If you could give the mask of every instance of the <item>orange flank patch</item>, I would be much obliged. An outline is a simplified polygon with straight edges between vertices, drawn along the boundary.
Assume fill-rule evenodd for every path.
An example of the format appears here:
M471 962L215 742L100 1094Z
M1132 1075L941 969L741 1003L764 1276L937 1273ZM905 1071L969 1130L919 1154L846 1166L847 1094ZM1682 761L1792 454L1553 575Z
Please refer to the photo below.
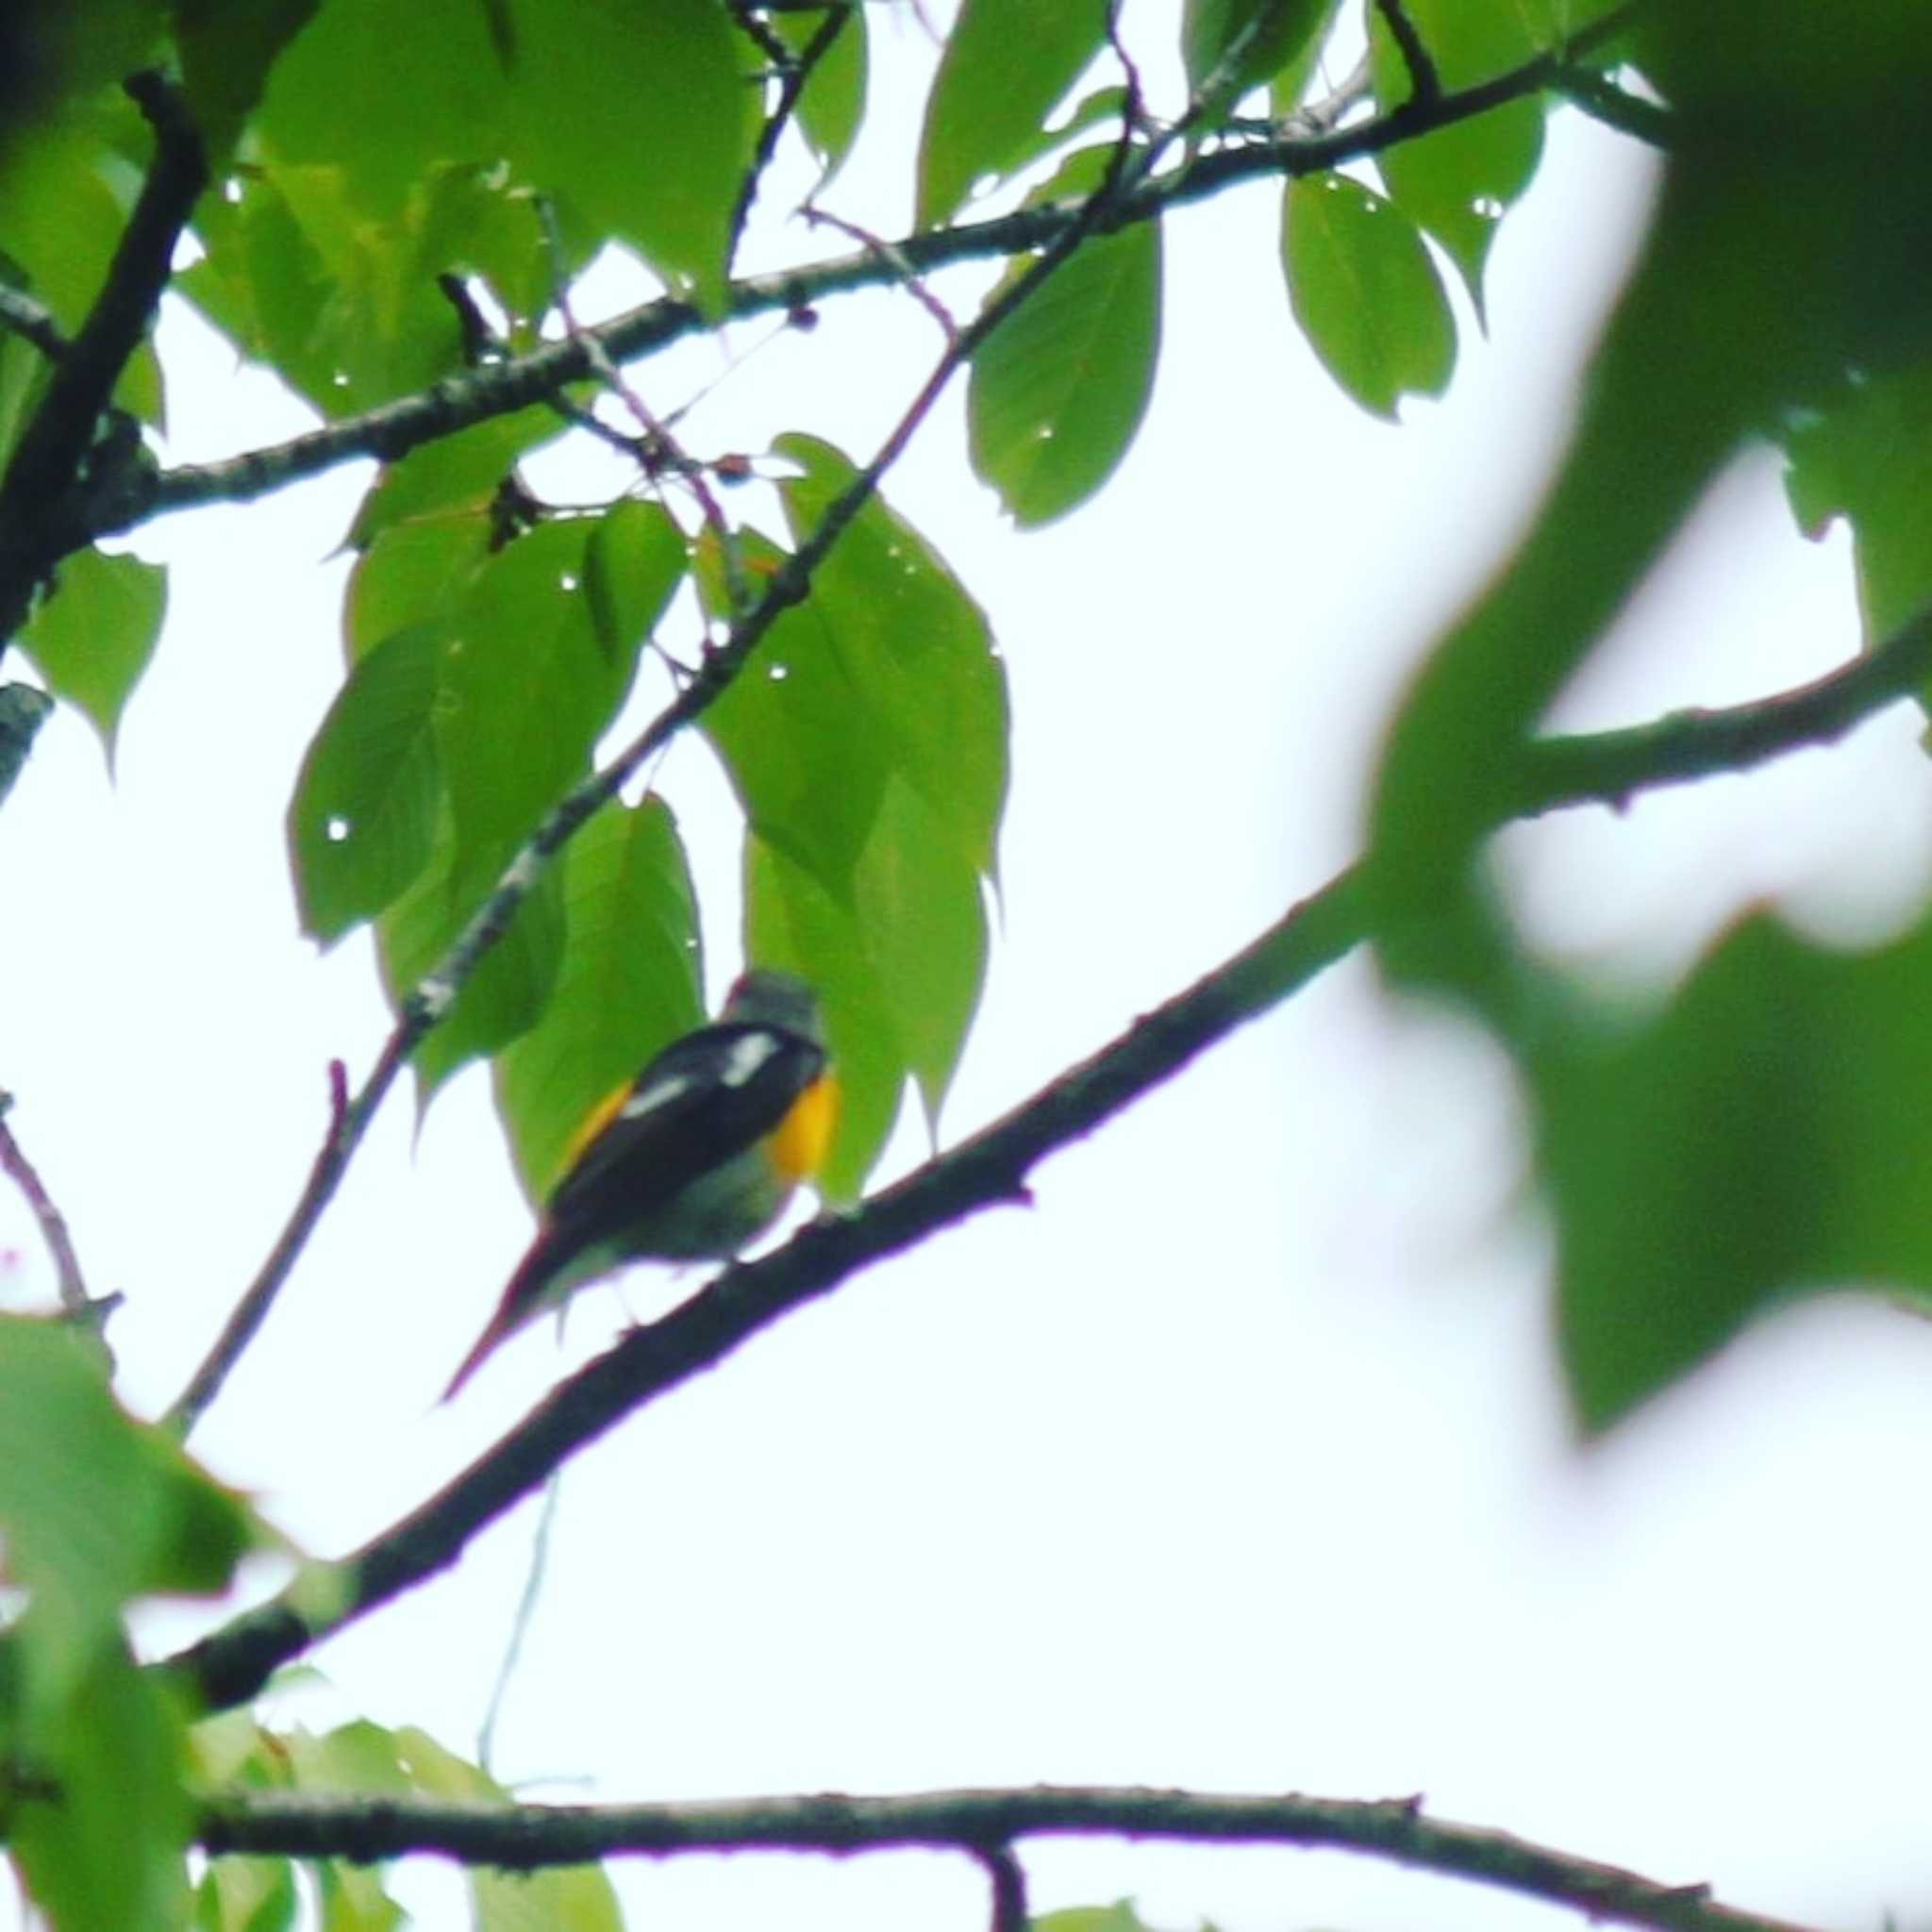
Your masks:
M615 1117L634 1091L635 1077L623 1082L590 1110L571 1135L558 1157L550 1188L552 1193L575 1165L589 1146Z
M766 1144L774 1165L789 1185L816 1174L824 1164L838 1122L840 1099L837 1079L827 1072L802 1091Z

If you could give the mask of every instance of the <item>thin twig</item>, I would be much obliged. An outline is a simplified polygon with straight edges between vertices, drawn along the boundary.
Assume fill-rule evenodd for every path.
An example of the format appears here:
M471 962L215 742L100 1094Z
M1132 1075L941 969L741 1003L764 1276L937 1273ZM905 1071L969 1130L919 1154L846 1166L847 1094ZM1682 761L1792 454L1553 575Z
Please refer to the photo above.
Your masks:
M1358 868L1350 868L1295 907L1248 946L1007 1115L838 1220L810 1224L773 1254L725 1272L667 1316L635 1330L557 1389L531 1415L443 1490L332 1569L333 1592L298 1588L239 1618L170 1661L212 1708L244 1701L305 1648L452 1563L476 1531L545 1482L561 1463L628 1414L722 1361L761 1330L869 1266L991 1206L1024 1198L1026 1175L1041 1161L1175 1074L1193 1058L1309 982L1366 937ZM1913 693L1932 664L1932 615L1840 670L1793 691L1727 710L1673 716L1636 730L1554 741L1529 749L1515 808L1525 814L1592 803L1620 806L1639 791L1736 771L1835 739L1886 705Z
M14 1182L35 1216L55 1266L58 1290L64 1313L75 1320L87 1318L92 1305L67 1223L8 1123L14 1096L0 1091L0 1170Z
M154 477L142 500L105 508L74 541L123 533L156 515L214 502L246 502L350 461L372 457L388 462L455 430L547 400L560 387L593 375L582 341L549 342L498 366L445 377L426 390L280 443L206 464L181 464ZM1219 149L1117 198L1093 225L1108 233L1255 179L1305 175L1377 153L1546 90L1575 58L1624 25L1631 9L1621 7L1574 38L1563 51L1540 54L1507 73L1419 108L1413 103L1347 126L1311 134L1286 129L1273 139ZM894 253L921 274L965 260L1023 254L1049 245L1077 215L1077 207L1056 202L979 222L917 232L893 242ZM813 309L830 295L889 284L898 272L868 250L805 269L741 279L727 286L721 305L726 320ZM632 362L715 325L692 305L667 297L588 329L615 362Z
M532 1542L529 1566L500 1666L477 1737L476 1763L486 1774L491 1770L496 1728L535 1613L548 1570L550 1543L560 1503L561 1473L558 1472L545 1486L541 1511Z
M922 275L902 253L899 244L888 238L881 237L848 219L810 203L800 211L808 225L826 225L873 251L892 269L901 288L931 314L949 341L957 336L958 326L948 309L930 290Z
M688 457L621 371L594 332L581 325L572 305L560 233L550 200L541 197L536 205L552 259L552 300L571 338L581 343L589 365L603 386L628 408L641 434L636 438L619 441L655 486L667 473L678 476L697 503L702 518L719 548L730 608L735 615L748 607L751 599L740 544L704 475L702 466ZM602 434L608 432L592 414L585 412L589 425Z
M1674 146L1681 134L1677 115L1671 110L1633 93L1598 70L1579 66L1564 68L1552 77L1551 90L1603 125L1665 152Z
M204 1803L196 1836L209 1853L343 1857L365 1864L422 1851L516 1871L585 1862L618 1854L661 1857L761 1849L843 1855L873 1850L957 1849L986 1858L985 1847L1034 1837L1096 1837L1203 1844L1319 1847L1356 1851L1397 1865L1466 1880L1582 1912L1591 1920L1670 1932L1804 1932L1790 1922L1719 1904L1707 1884L1673 1884L1504 1832L1431 1818L1416 1798L1359 1801L1117 1787L1038 1787L1009 1790L960 1790L890 1796L821 1795L612 1807L484 1807L393 1798L334 1800L272 1793L236 1795Z
M0 281L0 328L25 341L50 361L58 362L72 346L50 309L21 291Z
M976 1849L976 1856L988 1874L990 1890L990 1932L1025 1932L1030 1921L1025 1873L1010 1844L1004 1842Z
M852 4L830 7L802 49L795 56L775 34L771 35L777 50L774 65L781 76L778 97L762 124L754 156L740 185L730 222L724 260L726 275L736 257L763 176L818 65L828 53L850 20ZM752 31L741 14L740 25Z
M1441 96L1441 85L1436 65L1404 0L1373 0L1400 53L1410 82L1410 103L1427 106Z
M825 510L816 526L770 575L757 603L734 619L724 641L708 651L693 677L664 710L613 760L565 795L514 856L495 887L437 965L400 1003L399 1017L363 1086L331 1127L281 1236L169 1415L183 1436L192 1431L258 1331L338 1186L370 1123L419 1040L448 1011L463 983L508 927L548 860L658 750L717 700L783 611L806 599L813 575L905 450L952 378L985 340L1073 253L1099 219L1114 188L1106 184L1086 204L1086 221L1073 220L1020 276L998 291L952 341L877 452Z

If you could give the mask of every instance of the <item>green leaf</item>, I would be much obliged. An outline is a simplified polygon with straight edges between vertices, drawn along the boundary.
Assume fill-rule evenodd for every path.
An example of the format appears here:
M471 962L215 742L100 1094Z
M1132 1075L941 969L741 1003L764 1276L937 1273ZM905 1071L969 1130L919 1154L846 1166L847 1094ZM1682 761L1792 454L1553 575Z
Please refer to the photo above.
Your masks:
M854 910L832 896L810 872L754 832L747 835L744 863L745 955L764 965L796 973L812 982L820 996L840 1091L840 1118L830 1155L815 1184L829 1203L854 1200L890 1135L906 1084L908 1061L895 1034L892 1010Z
M594 815L569 844L562 860L566 939L554 990L538 1024L505 1049L495 1061L495 1093L520 1178L533 1206L548 1197L566 1147L591 1109L634 1074L655 1052L704 1018L696 900L675 819L662 801L650 797L634 808L614 800Z
M728 11L713 0L641 0L627 8L600 0L520 0L514 8L519 53L513 75L514 155L524 175L541 188L562 192L592 223L633 245L677 288L692 290L708 310L721 298L729 217L757 138L759 107Z
M1152 389L1160 339L1161 258L1159 225L1151 220L1086 242L991 333L974 358L967 407L972 461L1023 528L1038 527L1071 510L1097 491L1123 458L1144 416ZM992 300L1025 268L1017 262Z
M821 622L825 644L842 668L866 718L868 738L885 751L893 768L922 795L940 828L967 864L990 875L995 870L997 835L1008 782L1008 713L1005 676L985 615L927 541L874 495L849 525L815 575L806 612ZM858 475L848 457L820 439L794 433L777 438L774 450L803 472L778 485L794 539L802 541ZM834 757L849 757L843 734L834 734Z
M1848 520L1854 541L1859 599L1868 646L1888 638L1932 600L1932 364L1918 361L1845 381L1818 409L1807 409L1788 423L1782 439L1790 465L1786 486L1798 521L1808 536L1818 537L1838 515Z
M988 957L988 932L981 874L950 844L929 806L911 786L896 779L889 786L856 877L855 902L860 937L874 962L879 994L891 1015L898 1046L920 1089L930 1127L934 1129L983 988Z
M449 517L485 518L498 490L524 454L558 431L557 417L546 408L534 408L508 415L494 417L424 444L382 469L358 508L346 541L354 548L365 551L394 525Z
M1327 0L1184 0L1180 44L1191 99L1231 104L1243 92L1262 84L1298 58L1329 14Z
M1299 53L1291 58L1270 79L1270 108L1274 119L1285 119L1305 104L1312 79L1321 72L1321 58L1341 5L1341 0L1323 0L1316 18Z
M1023 162L1055 104L1079 77L1105 42L1106 11L1099 0L1062 0L1062 4L1042 7L1030 0L965 0L945 44L925 113L919 158L917 221L920 227L937 226L954 214L981 176L1005 175Z
M601 1866L595 1864L511 1873L486 1867L472 1867L470 1876L479 1932L623 1932L624 1924L610 1882ZM509 1794L484 1773L420 1730L408 1726L396 1736L414 1788L433 1798L461 1803L508 1803Z
M483 563L450 623L450 643L437 714L437 735L458 842L458 891L491 883L512 850L588 768L595 742L619 708L635 668L637 641L608 649L597 632L585 587L587 522L574 519L541 525Z
M82 121L39 129L33 140L8 145L6 167L0 170L0 250L25 273L31 291L50 308L64 330L73 335L83 323L104 281L128 211L103 176L101 143Z
M592 526L586 548L584 584L591 622L601 646L614 658L633 662L656 627L689 567L688 546L682 531L660 506L625 498L610 508Z
M1460 271L1480 314L1484 263L1504 212L1527 188L1541 158L1544 117L1542 97L1534 95L1500 105L1430 134L1393 144L1377 157L1377 165L1396 205L1441 243ZM1541 42L1515 0L1408 0L1408 11L1444 89L1457 90L1479 84L1521 64L1556 41ZM1386 113L1408 99L1413 84L1379 8L1371 8L1372 72L1378 107Z
M1815 949L1767 917L1741 925L1659 1013L1636 1025L1571 1024L1526 1059L1541 1122L1542 1161L1557 1225L1560 1345L1575 1414L1586 1432L1602 1431L1714 1353L1752 1319L1800 1292L1873 1282L1907 1289L1932 1305L1932 1222L1924 1214L1919 1178L1932 1162L1932 1114L1925 1107L1932 1059L1932 927L1859 958Z
M365 221L394 218L409 194L442 163L493 163L506 153L509 96L483 8L474 0L421 0L402 8L381 0L328 0L275 64L257 125L263 142L278 162L336 170L348 205ZM569 31L575 10L559 4L553 10L558 31Z
M351 177L339 166L267 164L252 170L235 185L239 201L206 204L225 209L207 223L208 255L179 278L184 291L244 352L269 362L282 379L325 415L353 414L456 373L462 367L461 335L454 310L436 284L436 274L451 267L460 242L438 218L440 175L425 178L406 205L376 221L361 212Z
M869 31L863 4L854 4L839 8L840 27L825 52L821 56L800 97L796 109L799 125L821 164L821 190L843 165L856 141L863 118L869 68ZM802 53L829 16L807 11L768 16L774 31L795 54Z
M494 1053L537 1023L555 983L564 945L564 910L558 868L545 867L522 903L508 930L466 981L447 1016L422 1040L411 1058L419 1078L419 1110L425 1108L449 1076L473 1058ZM496 880L468 866L462 882L453 876L458 859L455 836L446 814L440 824L429 868L377 921L378 958L393 1008L440 962Z
M299 1905L292 1862L270 1857L231 1856L210 1860L195 1891L192 1923L197 1932L286 1932L296 1924Z
M434 625L419 625L394 634L359 661L331 706L304 759L288 816L288 834L303 928L326 942L391 904L429 862L441 797L440 769L434 723L447 633Z
M17 1758L58 1788L58 1801L14 1798L8 1807L9 1845L29 1896L58 1932L125 1932L131 1926L173 1926L183 1923L190 1906L185 1854L193 1818L183 1778L183 1725L167 1689L156 1676L136 1667L117 1631L96 1642L79 1674L64 1684L59 1697L39 1696L13 1743ZM56 1612L37 1603L18 1624L22 1643L36 1648L35 1627ZM46 1460L47 1442L38 1443L38 1460Z
M175 33L188 99L212 167L219 168L234 146L244 123L258 104L270 71L278 56L314 13L321 0L172 0Z
M352 570L343 613L345 656L352 664L391 635L409 626L447 620L490 556L491 525L485 507L447 510L423 520L390 523Z
M1392 204L1347 176L1328 172L1291 181L1284 201L1283 258L1293 311L1319 358L1344 391L1369 411L1392 420L1404 393L1439 394L1447 387L1455 363L1456 328L1441 280L1412 222Z
M1064 165L1055 179L1062 185L1050 190L1035 189L1027 193L1022 206L1032 207L1053 199L1083 197L1098 187L1118 150L1118 125L1126 102L1126 89L1115 83L1096 90L1084 96L1060 122L1035 130L1010 163L1008 173L1017 174L1062 147L1102 122L1116 124L1114 136L1097 146L1081 152L1099 158L1091 175L1076 175Z
M752 828L823 882L826 890L844 898L885 786L891 754L863 725L868 703L837 651L819 598L778 617L754 659L702 715L699 726L720 755ZM722 609L725 598L716 552L708 533L697 553L699 585L708 610ZM763 574L776 567L777 547L747 530L740 545L750 571Z
M96 728L111 766L122 713L159 638L166 602L166 570L125 554L110 555L88 548L60 562L55 591L43 600L19 639L53 691L80 708Z
M131 1421L114 1402L94 1352L59 1322L0 1315L0 1543L8 1581L25 1588L41 1614L36 1659L42 1681L62 1693L119 1629L122 1606L140 1596L162 1592L209 1594L225 1590L237 1563L258 1537L244 1506L198 1472L168 1432Z

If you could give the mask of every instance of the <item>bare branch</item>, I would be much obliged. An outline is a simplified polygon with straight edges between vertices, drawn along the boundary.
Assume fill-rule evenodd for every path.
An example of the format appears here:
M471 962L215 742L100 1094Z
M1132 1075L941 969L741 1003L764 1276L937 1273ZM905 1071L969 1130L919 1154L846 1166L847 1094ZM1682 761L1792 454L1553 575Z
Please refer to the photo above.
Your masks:
M243 503L358 458L393 461L421 443L547 399L565 385L594 375L582 341L562 341L492 366L448 377L425 391L275 445L211 463L180 465L153 479L143 499L105 508L74 541L121 533L155 515L217 501ZM1251 180L1319 173L1548 89L1577 57L1622 26L1629 10L1622 8L1594 24L1560 53L1546 52L1484 83L1343 127L1309 132L1291 125L1257 141L1217 150L1112 199L1091 225L1108 233ZM1048 247L1080 216L1080 206L1056 203L977 223L918 232L893 243L892 254L922 275L957 262ZM829 295L888 284L902 273L893 260L870 249L811 268L737 280L724 291L723 312L728 320L812 309ZM692 305L664 298L589 329L613 361L631 362L712 325Z
M296 1589L239 1618L169 1661L213 1708L252 1698L275 1670L326 1636L454 1561L470 1538L619 1420L723 1360L760 1331L867 1267L990 1207L1025 1198L1026 1174L1046 1156L1078 1139L1177 1073L1199 1054L1297 991L1366 937L1357 867L1338 875L1233 957L1001 1119L838 1220L816 1223L756 1262L728 1269L671 1313L633 1331L559 1387L513 1431L431 1499L334 1567L334 1592ZM1524 814L1588 803L1621 805L1639 790L1690 781L1834 740L1858 721L1912 691L1932 661L1932 613L1840 671L1790 693L1725 710L1670 717L1638 730L1550 741L1528 749L1515 805ZM311 1606L333 1595L325 1614Z
M989 1876L991 1897L990 1932L1025 1932L1030 1921L1025 1873L1011 1846L1003 1842L993 1846L980 1848L977 1855Z
M0 486L0 639L14 631L25 611L36 582L59 556L88 541L89 514L71 500L116 382L142 341L170 275L175 249L207 177L200 139L177 92L158 74L144 72L125 84L155 133L156 155L99 293L79 333L57 361L53 379L21 437Z
M1721 1905L1705 1884L1674 1885L1503 1832L1432 1819L1416 1798L1367 1801L1208 1793L1132 1787L1039 1787L1016 1790L959 1790L895 1796L823 1795L621 1807L480 1807L390 1798L338 1801L267 1793L206 1803L196 1835L209 1853L340 1857L365 1863L422 1851L513 1870L587 1862L618 1853L656 1857L761 1849L843 1854L880 1849L957 1849L988 1859L987 1847L1038 1835L1344 1849L1572 1908L1592 1920L1669 1932L1804 1932L1792 1923Z
M855 0L844 0L844 4L831 5L803 48L794 56L779 37L760 22L758 27L771 36L774 64L781 76L779 93L761 127L755 153L743 177L731 216L725 258L726 274L734 260L766 170L813 74L849 23ZM747 19L748 10L734 9L742 29L758 35Z
M1426 106L1441 98L1441 80L1433 59L1404 0L1372 0L1398 48L1410 80L1410 104Z
M33 1212L56 1267L58 1290L64 1313L74 1319L87 1319L92 1306L67 1224L7 1122L14 1100L11 1094L0 1091L0 1171L13 1180Z
M4 282L0 282L0 327L25 340L49 360L58 362L68 352L71 344L50 310L32 297Z

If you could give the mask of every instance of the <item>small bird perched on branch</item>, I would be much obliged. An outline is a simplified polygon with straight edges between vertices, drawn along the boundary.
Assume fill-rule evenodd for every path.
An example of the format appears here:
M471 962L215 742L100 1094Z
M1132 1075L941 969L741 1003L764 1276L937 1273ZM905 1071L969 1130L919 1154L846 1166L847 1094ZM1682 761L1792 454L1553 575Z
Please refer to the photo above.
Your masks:
M825 1159L837 1122L838 1099L815 991L792 974L755 968L735 983L717 1019L674 1041L590 1114L579 1128L531 1246L512 1274L487 1327L443 1392L448 1402L501 1341L584 1284L634 1258L686 1260L732 1257L775 1222L800 1181L816 1175Z

